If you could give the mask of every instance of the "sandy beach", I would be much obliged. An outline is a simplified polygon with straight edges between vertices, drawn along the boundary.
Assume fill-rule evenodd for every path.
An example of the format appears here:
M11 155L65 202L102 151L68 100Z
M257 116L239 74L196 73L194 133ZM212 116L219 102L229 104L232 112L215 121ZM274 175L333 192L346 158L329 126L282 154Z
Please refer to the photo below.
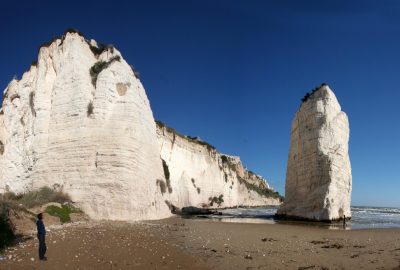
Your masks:
M113 222L88 222L50 227L47 239L48 252L47 253L48 261L44 262L37 259L37 240L33 237L8 249L5 254L6 259L0 262L0 269L143 269L325 269L400 269L400 229L352 230L330 230L316 227L275 224L251 224L218 222L207 220L177 218L135 223Z

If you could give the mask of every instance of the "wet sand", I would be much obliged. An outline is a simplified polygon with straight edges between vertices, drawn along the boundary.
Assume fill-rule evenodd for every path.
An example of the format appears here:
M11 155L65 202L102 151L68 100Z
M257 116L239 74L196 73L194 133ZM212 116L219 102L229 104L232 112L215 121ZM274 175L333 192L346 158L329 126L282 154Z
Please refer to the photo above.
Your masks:
M37 261L37 242L35 238L26 241L7 251L5 255L8 259L0 261L0 269L295 269L299 270L312 269L400 269L400 229L354 230L329 230L315 227L277 224L251 224L229 223L202 220L171 218L166 220L143 222L130 224L121 222L93 222L64 226L57 229L51 228L47 238L48 252L48 262Z

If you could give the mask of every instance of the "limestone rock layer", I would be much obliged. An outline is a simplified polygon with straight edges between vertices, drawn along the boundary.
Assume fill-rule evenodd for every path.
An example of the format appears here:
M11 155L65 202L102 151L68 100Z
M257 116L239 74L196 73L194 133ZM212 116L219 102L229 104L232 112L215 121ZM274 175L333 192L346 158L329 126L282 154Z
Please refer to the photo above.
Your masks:
M349 122L346 114L342 111L335 95L327 85L323 85L304 100L292 123L290 151L288 159L285 192L285 200L278 210L278 215L287 217L326 221L347 218L351 218L350 204L352 184L351 166L348 152L349 134Z
M172 142L172 135L157 129L144 88L129 64L123 59L119 51L111 46L99 48L93 40L89 42L77 32L68 32L40 48L38 59L19 80L13 79L5 90L0 116L0 193L8 192L21 193L47 186L67 193L77 205L93 219L128 220L159 219L171 216L170 206L224 206L277 204L278 200L259 195L269 186L254 175L249 175L235 158L224 159L222 164L221 157L215 150L207 153L203 146L196 145L180 138ZM238 182L238 175L249 182Z
M164 167L167 171L168 181L165 197L171 204L180 208L188 206L217 208L221 207L252 206L279 205L280 201L278 193L273 191L265 179L244 168L239 157L226 155L220 153L212 146L197 138L193 138L182 135L170 128L158 122L157 129L158 140Z
M77 202L83 210L93 218L100 219L133 220L169 217L170 213L155 182L164 177L156 136L156 127L147 97L142 84L117 50L112 47L101 50L77 33L66 33L63 37L41 47L37 63L32 65L19 81L12 80L5 91L3 105L0 117L0 140L4 149L0 157L0 192L10 191L20 193L46 186L62 190L70 195L73 201Z

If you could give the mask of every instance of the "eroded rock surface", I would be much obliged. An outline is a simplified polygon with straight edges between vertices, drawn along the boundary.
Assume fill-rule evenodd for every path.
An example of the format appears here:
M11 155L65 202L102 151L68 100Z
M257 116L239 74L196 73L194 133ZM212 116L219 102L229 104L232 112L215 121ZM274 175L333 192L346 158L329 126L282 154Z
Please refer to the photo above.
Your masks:
M203 141L197 138L186 137L158 122L157 128L158 142L160 146L166 179L164 196L173 205L180 208L189 206L218 208L223 207L248 206L280 205L279 195L270 187L265 179L244 168L239 157L226 155L219 153L214 147Z
M179 137L163 128L157 129L145 91L135 72L118 51L112 46L98 47L94 40L88 41L77 31L67 31L63 36L43 45L40 49L38 58L20 80L13 79L4 91L4 98L0 114L0 193L8 192L23 193L46 186L66 192L81 210L94 219L129 220L159 219L171 216L171 208L188 206L205 207L251 206L255 205L278 204L278 199L260 195L264 192L272 192L268 195L277 196L263 179L244 169L237 157L224 156L197 140Z
M20 79L11 81L5 91L3 105L0 114L0 192L10 191L20 193L46 186L64 190L91 218L125 220L156 219L170 216L170 212L156 185L157 179L163 179L163 172L156 135L156 127L145 91L140 81L122 57L119 51L112 47L100 49L87 41L78 33L67 32L62 38L56 39L40 48L38 59Z
M292 123L291 132L291 144L288 160L286 180L285 200L278 211L278 215L290 217L317 220L333 220L351 217L350 204L352 184L351 166L348 153L349 133L349 124L347 116L341 109L335 95L327 85L323 85L311 94L306 97Z

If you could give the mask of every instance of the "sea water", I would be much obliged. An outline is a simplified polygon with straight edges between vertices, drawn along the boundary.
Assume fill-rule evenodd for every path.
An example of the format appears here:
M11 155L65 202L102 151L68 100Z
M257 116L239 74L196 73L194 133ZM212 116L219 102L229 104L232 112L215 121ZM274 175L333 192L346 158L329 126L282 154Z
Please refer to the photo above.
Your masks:
M278 207L260 207L258 208L238 208L221 210L221 215L216 215L208 216L213 220L217 221L230 222L253 223L264 223L275 224L277 223L302 225L307 226L315 226L333 229L343 229L343 222L334 223L314 222L276 220L274 217ZM384 207L372 207L354 206L351 207L352 215L351 220L346 222L346 229L360 229L383 228L400 228L400 208Z

